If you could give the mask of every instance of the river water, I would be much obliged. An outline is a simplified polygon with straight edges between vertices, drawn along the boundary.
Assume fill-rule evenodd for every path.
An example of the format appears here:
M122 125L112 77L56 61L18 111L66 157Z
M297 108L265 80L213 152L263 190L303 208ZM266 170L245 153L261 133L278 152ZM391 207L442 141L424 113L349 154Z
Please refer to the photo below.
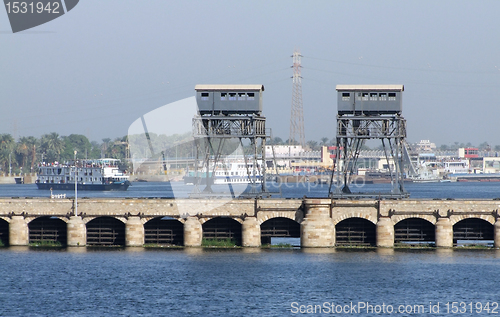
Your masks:
M302 315L349 316L437 316L441 315L486 316L500 314L500 285L500 250L449 250L335 249L320 250L298 249L159 249L125 248L94 249L90 248L46 249L23 247L0 248L0 316L279 316ZM438 183L434 184L407 184L413 198L471 198L492 199L500 197L500 183ZM172 189L165 183L134 183L127 192L80 192L79 197L179 197L188 195L192 189L176 183ZM0 185L0 197L47 197L49 192L37 190L34 185ZM284 197L317 197L328 191L326 185L312 188L302 187L283 189ZM369 191L380 188L374 185Z
M122 249L106 250L48 251L36 249L13 248L0 251L0 315L5 316L280 316L299 315L308 311L318 315L357 316L389 315L389 307L396 316L423 316L452 315L452 309L458 307L463 316L485 316L499 313L500 252L495 250L438 250L428 251L360 250L350 251L328 250L169 250ZM332 309L343 312L332 315ZM439 304L439 315L436 309Z
M410 183L405 185L405 189L410 193L410 198L421 199L459 199L463 198L480 199L491 199L500 198L500 182L476 182L472 183L462 182L452 183ZM181 182L134 182L127 191L106 192L90 191L79 191L77 196L91 198L100 197L105 198L128 197L154 197L187 198L193 191L195 186L185 185ZM328 197L329 186L310 183L281 184L281 195L285 198L320 197ZM50 190L38 190L35 184L25 184L21 185L11 184L0 184L0 197L50 197ZM353 192L366 192L373 193L390 191L390 184L367 184L350 187ZM235 196L249 190L246 186L240 184L231 186L215 185L213 189L217 192L229 194L232 192ZM274 183L270 183L268 189L274 197L279 197L279 187ZM68 197L74 197L74 191L54 191L54 194L64 194Z

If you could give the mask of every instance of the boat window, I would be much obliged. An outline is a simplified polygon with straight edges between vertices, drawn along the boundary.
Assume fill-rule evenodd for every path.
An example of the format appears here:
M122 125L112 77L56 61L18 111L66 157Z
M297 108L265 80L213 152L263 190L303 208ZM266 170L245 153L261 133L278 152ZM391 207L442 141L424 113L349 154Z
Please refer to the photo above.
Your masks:
M342 95L342 101L349 101L350 99L350 93L348 92L343 92Z
M205 92L202 92L201 95L201 100L205 100L205 101L209 99L209 93Z

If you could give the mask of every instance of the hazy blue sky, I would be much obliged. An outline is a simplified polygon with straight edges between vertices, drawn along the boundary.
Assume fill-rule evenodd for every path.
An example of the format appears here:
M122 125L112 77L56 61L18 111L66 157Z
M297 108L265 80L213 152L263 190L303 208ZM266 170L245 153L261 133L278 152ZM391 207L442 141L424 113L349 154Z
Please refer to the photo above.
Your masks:
M84 134L92 140L126 135L131 123L142 115L166 104L192 96L195 84L265 84L264 112L275 136L288 139L292 86L291 54L296 47L302 52L303 98L306 140L335 136L336 84L405 84L403 112L408 124L408 141L414 142L425 138L439 144L462 142L500 144L500 1L168 1L82 0L73 10L59 18L30 30L12 34L5 10L0 9L0 133L15 133L19 136L40 135L51 132L67 135L73 133Z

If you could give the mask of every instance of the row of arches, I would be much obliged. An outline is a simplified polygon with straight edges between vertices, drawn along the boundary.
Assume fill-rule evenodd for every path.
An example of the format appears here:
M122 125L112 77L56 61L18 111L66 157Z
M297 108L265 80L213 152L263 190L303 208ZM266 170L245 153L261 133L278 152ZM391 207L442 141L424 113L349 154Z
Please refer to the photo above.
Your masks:
M336 237L336 245L341 246L355 245L366 246L376 246L376 225L366 219L353 217L341 221L335 225ZM98 217L86 223L87 241L87 246L104 246L125 245L125 223L113 217ZM145 244L166 245L175 245L182 246L184 242L184 224L177 219L168 217L158 217L147 221L144 225ZM431 244L435 242L435 225L428 221L420 218L408 218L397 223L394 227L395 244L411 243L416 244L424 243ZM42 241L50 241L65 245L67 240L67 224L62 220L56 217L39 217L28 223L29 243L36 243ZM202 223L203 238L216 240L231 239L238 245L242 246L242 226L240 222L228 217L217 217ZM477 218L467 218L456 223L453 227L453 240L455 245L462 240L483 240L488 241L494 239L494 226L485 220ZM270 244L273 237L290 238L300 238L300 224L293 220L282 217L278 217L267 220L260 225L262 244ZM4 245L9 245L9 223L0 218L0 239Z

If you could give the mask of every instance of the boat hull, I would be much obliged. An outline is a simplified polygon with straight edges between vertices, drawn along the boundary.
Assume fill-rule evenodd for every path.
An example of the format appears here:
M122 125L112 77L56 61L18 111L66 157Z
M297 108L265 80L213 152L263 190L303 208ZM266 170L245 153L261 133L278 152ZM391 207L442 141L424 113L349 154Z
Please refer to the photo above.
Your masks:
M77 190L88 191L126 191L130 185L130 182L120 182L122 183L100 184L77 184ZM52 189L53 190L74 190L75 185L70 183L36 183L38 189L48 190Z

